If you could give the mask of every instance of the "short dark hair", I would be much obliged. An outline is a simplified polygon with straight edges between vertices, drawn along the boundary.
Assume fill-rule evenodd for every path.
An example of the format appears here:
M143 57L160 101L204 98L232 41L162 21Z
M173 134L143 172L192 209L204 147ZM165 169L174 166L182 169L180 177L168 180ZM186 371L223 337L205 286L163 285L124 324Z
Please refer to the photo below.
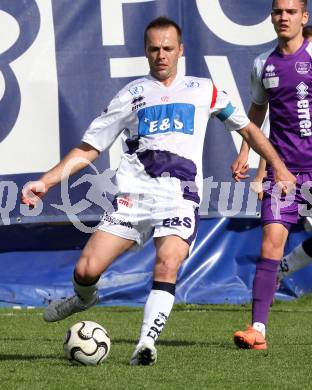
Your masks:
M303 27L303 31L302 33L304 38L311 38L312 36L312 25L307 25Z
M146 46L147 38L147 33L149 29L154 28L166 28L171 26L175 28L177 32L179 44L183 43L182 42L182 31L179 25L174 21L165 16L160 16L150 22L145 29L144 34L144 46Z
M300 0L300 1L302 5L302 9L303 11L307 11L307 6L308 0ZM272 3L272 8L273 10L274 6L276 0L273 0Z

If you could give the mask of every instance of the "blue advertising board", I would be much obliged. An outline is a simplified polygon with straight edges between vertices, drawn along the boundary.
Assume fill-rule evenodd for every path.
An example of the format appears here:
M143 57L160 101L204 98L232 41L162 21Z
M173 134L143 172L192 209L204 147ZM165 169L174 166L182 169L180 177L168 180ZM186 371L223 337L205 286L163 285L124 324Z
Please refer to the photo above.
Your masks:
M243 107L247 111L250 103L249 82L253 59L276 44L276 36L270 20L271 1L217 0L0 0L0 226L0 260L3 270L0 287L0 303L42 306L50 298L71 294L72 290L70 279L75 262L95 222L99 220L107 203L114 192L114 175L120 159L121 145L120 138L91 166L50 191L44 200L34 210L20 204L20 191L27 182L38 178L63 158L69 150L80 143L82 135L92 120L102 112L116 93L127 83L150 72L144 53L143 33L146 25L157 16L165 15L173 19L182 27L185 52L179 63L179 71L188 75L212 78L218 89L227 91L234 103ZM203 303L242 303L250 300L253 274L260 247L261 233L259 222L251 219L258 216L259 207L255 194L249 190L249 182L234 185L229 167L240 149L241 138L239 134L227 132L216 118L208 124L203 157L204 183L204 196L200 210L202 219L193 253L180 269L177 292L177 302ZM140 304L144 302L151 283L154 252L150 240L139 256L135 253L126 254L102 277L103 287L102 292L103 302L107 304ZM310 268L284 282L278 294L285 299L311 292ZM286 249L287 253L309 234L298 231L291 234ZM252 152L249 161L251 168L255 169L258 163L258 156Z
M212 78L219 89L226 90L234 102L247 110L250 103L249 86L250 69L255 56L275 45L275 35L270 19L270 2L266 0L253 2L242 0L114 0L26 0L22 2L15 0L0 0L0 7L0 141L0 224L7 224L73 220L78 219L82 221L97 220L103 212L102 206L89 197L91 187L96 188L103 197L107 196L107 187L119 162L120 154L120 138L116 140L110 149L102 153L96 164L73 178L68 185L68 199L64 200L60 186L51 190L43 204L31 211L19 203L19 192L26 182L34 180L57 163L73 147L79 144L83 133L94 118L99 115L119 89L132 80L148 73L148 65L144 55L143 32L148 22L160 15L167 15L182 26L185 53L179 64L180 71L189 75ZM204 178L204 198L200 211L201 217L255 217L257 213L257 202L247 182L235 186L231 178L230 166L240 147L241 137L236 133L228 133L217 119L213 119L208 126L203 159ZM250 168L256 168L258 158L253 152L250 157Z

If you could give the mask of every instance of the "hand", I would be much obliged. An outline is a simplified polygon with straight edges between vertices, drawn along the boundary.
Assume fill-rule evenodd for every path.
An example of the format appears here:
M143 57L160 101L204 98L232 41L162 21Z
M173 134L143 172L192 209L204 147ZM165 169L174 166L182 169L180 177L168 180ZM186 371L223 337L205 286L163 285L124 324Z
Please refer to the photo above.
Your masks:
M249 177L249 175L246 175L247 170L248 172L249 166L247 162L248 156L248 152L241 151L238 155L236 159L234 161L231 166L232 174L232 176L236 182L238 182L243 179L245 179Z
M283 195L286 195L291 192L295 190L296 181L296 177L285 167L287 166L282 166L282 168L278 169L275 170L275 181L281 189Z
M33 181L26 183L22 190L21 199L22 203L27 205L32 208L35 207L38 200L43 198L48 191L48 189L46 185L43 181L39 180L37 181Z
M258 176L258 175L254 177L254 178L250 184L250 189L258 195L258 199L261 200L263 199L263 184L262 186L263 180L263 176Z
M246 174L249 169L249 165L247 164L246 164L242 166L238 165L239 166L235 168L233 162L231 169L232 167L232 176L236 182L240 182L240 181L245 179L249 177L250 176Z

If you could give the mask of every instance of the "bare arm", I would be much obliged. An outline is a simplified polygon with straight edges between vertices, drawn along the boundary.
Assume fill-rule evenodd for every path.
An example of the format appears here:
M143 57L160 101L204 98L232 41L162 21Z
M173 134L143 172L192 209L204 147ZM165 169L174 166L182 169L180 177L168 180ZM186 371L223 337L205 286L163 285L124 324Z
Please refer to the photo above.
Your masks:
M99 151L98 151L90 145L83 143L77 147L73 148L57 165L43 175L40 180L44 182L47 187L50 188L57 184L62 180L69 176L73 175L87 166L96 159L99 155ZM70 174L66 174L66 168L71 164L72 166L69 173Z
M285 165L279 157L277 153L271 144L258 127L251 121L247 126L239 131L247 143L261 156L273 167L275 174L275 179L277 183L282 182L295 183L296 179L287 169ZM286 192L288 191L288 187L292 186L286 184L282 187L287 187L285 191Z
M267 173L266 170L266 162L261 156L260 158L258 168L255 176L250 185L251 190L258 194L258 199L261 200L262 200L263 196L263 185L262 187L263 180Z
M258 167L255 178L260 179L262 180L266 175L267 174L266 167L266 160L261 157L260 158L260 159Z
M30 182L23 188L21 200L24 203L30 206L35 206L35 203L47 193L49 189L68 177L76 173L87 166L99 156L99 151L85 143L83 143L79 146L74 148L55 166L47 172L43 174L38 181Z
M280 159L277 153L271 144L256 125L251 121L247 126L240 130L239 132L247 143L262 157L271 164L273 168L277 167L284 166L284 164Z
M244 139L242 143L240 151L237 157L232 164L231 167L233 174L234 179L237 181L247 178L246 171L247 173L249 166L247 165L249 152L250 147L247 141ZM267 110L268 104L262 105L258 105L252 102L248 115L249 119L256 124L259 128L262 126Z
M248 115L249 119L256 124L257 127L261 128L265 118L268 106L267 104L262 105L258 105L254 103L252 103L249 110Z
M238 155L231 165L231 167L235 181L240 181L241 179L245 179L249 176L245 173L247 172L249 168L248 161L249 150L250 148L247 142L243 139L240 151Z

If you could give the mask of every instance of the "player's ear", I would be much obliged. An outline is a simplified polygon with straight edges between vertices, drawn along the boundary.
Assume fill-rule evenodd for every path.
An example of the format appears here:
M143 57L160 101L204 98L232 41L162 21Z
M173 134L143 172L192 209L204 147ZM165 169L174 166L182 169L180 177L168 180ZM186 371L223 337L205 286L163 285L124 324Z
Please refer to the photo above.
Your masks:
M183 57L182 56L184 52L184 47L183 43L181 43L179 49L179 57Z

